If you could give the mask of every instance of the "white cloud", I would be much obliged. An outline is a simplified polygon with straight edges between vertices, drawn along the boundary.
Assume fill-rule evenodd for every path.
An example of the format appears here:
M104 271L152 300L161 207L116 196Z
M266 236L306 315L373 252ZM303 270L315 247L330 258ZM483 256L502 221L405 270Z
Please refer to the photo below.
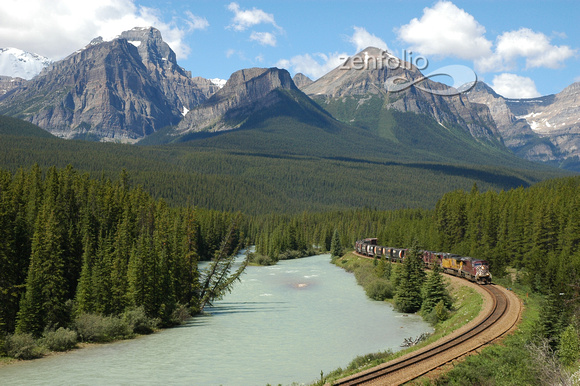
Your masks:
M282 59L275 65L280 68L292 69L296 73L300 72L315 80L319 78L340 65L343 64L348 56L346 53L334 53L330 54L316 53L312 55L308 54L295 56L290 59Z
M189 20L186 20L186 22L189 26L191 31L196 30L204 30L208 28L209 27L209 23L206 18L201 17L195 15L189 11L184 12L188 16Z
M232 56L236 53L236 50L231 48L226 51L226 58L230 58Z
M232 11L234 14L230 27L237 31L243 31L255 25L264 23L266 24L270 24L279 29L281 29L276 23L273 14L267 13L260 9L254 8L251 10L242 10L238 3L233 2L228 5L228 10Z
M176 18L168 22L162 20L159 10L136 5L134 0L93 0L89 1L67 0L1 0L0 5L0 47L12 46L49 57L53 59L59 59L88 44L94 37L101 36L106 39L113 38L122 32L137 26L152 26L160 30L164 39L176 53L179 58L187 57L191 48L183 41L186 34L192 30L208 28L209 23L205 19L189 13L180 18Z
M531 78L525 77L510 73L504 73L494 76L491 86L498 94L508 98L530 98L537 97L541 95L537 90L534 82Z
M526 59L526 68L539 67L558 68L562 66L562 62L574 55L574 50L567 46L555 46L550 43L550 39L542 33L535 32L527 28L522 28L516 31L505 32L497 38L496 53L509 68L514 66L514 60L518 57L522 57Z
M475 20L473 16L448 1L440 1L431 8L425 8L420 19L414 18L408 24L404 25L397 30L399 39L411 45L412 49L424 55L454 56L463 59L473 60L490 55L492 43L485 38L485 28Z
M274 47L276 46L276 39L275 35L269 32L257 32L253 31L250 36L250 40L256 41L262 45L268 45Z
M411 49L417 51L423 55L433 55L473 60L477 70L481 72L494 72L514 70L518 68L518 58L524 58L526 69L538 67L553 68L561 68L564 61L575 55L577 51L565 45L560 46L552 45L549 38L544 34L527 28L500 33L494 44L485 37L485 28L476 21L474 17L449 1L441 0L431 8L425 8L420 19L415 18L397 30L399 39L411 45ZM560 38L566 35L553 33Z
M348 38L348 41L352 43L356 48L356 52L359 52L368 47L375 47L384 50L388 50L387 44L381 39L377 36L370 33L364 28L355 26L354 28L355 32L352 36Z

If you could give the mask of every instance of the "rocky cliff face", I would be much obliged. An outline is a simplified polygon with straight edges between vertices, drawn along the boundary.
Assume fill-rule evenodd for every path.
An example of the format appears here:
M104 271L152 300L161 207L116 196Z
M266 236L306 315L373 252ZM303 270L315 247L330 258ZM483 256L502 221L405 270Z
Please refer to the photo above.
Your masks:
M0 75L0 97L5 94L12 90L20 87L26 83L26 80L22 78L17 77L3 76Z
M542 137L548 138L559 150L561 160L571 157L580 156L580 81L569 86L559 93L551 97L545 97L538 102L522 100L508 100L508 104L513 111L518 113L520 119L525 119L533 131Z
M424 77L416 67L406 62L401 61L388 53L377 48L370 47L350 58L342 65L336 68L313 83L301 88L304 93L315 98L323 104L349 97L359 97L359 106L365 103L365 98L376 97L383 99L382 108L428 115L432 117L444 127L455 125L470 133L475 138L493 141L497 141L500 137L492 117L487 107L471 103L464 94L439 96L450 87L428 80L420 82L421 88L413 86L396 92L384 86L398 77L414 83Z
M575 83L568 87L558 94L528 99L507 99L496 93L487 85L481 83L468 93L470 101L484 104L488 106L507 146L514 150L517 154L527 159L546 162L551 161L562 162L568 158L580 155L580 83Z
M0 97L0 113L25 119L61 137L124 142L133 142L165 126L177 124L185 111L191 109L203 101L218 88L208 83L194 79L176 63L175 54L161 38L159 31L153 28L135 28L108 42L97 37L87 47L48 67L32 80Z
M549 141L542 140L538 134L533 131L527 121L515 115L509 105L508 101L483 82L478 82L467 94L468 98L471 102L486 105L489 109L491 114L505 145L523 158L534 161L551 161L556 159L555 153L557 150L551 145Z
M175 135L201 131L214 132L232 130L242 125L246 118L254 112L278 102L277 94L273 91L281 89L297 90L288 72L275 68L251 68L238 71L233 74L223 87L202 104L187 113L175 131Z

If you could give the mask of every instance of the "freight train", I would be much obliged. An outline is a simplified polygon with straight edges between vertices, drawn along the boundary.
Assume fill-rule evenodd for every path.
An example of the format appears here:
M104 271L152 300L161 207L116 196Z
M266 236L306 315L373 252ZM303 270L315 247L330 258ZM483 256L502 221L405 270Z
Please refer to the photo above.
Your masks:
M422 251L422 259L426 267L431 268L436 264L445 272L459 277L463 277L471 281L481 284L491 284L492 276L489 270L489 265L487 261L480 259L469 257L460 256L455 254L440 252ZM386 247L377 245L377 238L367 238L355 242L356 253L369 257L381 257L383 256L392 262L403 262L407 253L407 249Z

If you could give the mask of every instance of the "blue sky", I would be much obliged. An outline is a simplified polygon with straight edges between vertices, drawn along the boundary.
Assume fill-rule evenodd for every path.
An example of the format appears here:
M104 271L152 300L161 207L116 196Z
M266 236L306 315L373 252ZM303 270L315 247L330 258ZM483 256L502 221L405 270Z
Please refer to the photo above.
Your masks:
M108 39L131 27L151 25L158 28L177 54L179 64L196 76L227 79L237 69L252 67L285 67L293 75L300 71L315 79L338 65L346 56L355 54L369 44L385 48L400 58L404 52L427 59L429 65L423 72L428 73L446 65L459 64L472 68L479 77L503 95L513 97L530 97L558 92L575 81L580 81L580 4L576 1L491 1L400 1L348 0L279 1L131 0L93 0L88 3L71 0L2 0L0 7L0 47L15 47L56 59L61 58L84 46L94 37L101 35Z

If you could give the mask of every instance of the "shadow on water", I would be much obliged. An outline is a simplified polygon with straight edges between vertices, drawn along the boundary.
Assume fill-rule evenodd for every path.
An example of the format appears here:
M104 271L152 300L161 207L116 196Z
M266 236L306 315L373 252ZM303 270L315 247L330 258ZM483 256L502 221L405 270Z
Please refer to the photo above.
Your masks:
M219 315L243 313L251 313L274 312L292 308L293 307L285 306L286 302L231 302L229 303L221 303L207 308L207 313L211 315Z

